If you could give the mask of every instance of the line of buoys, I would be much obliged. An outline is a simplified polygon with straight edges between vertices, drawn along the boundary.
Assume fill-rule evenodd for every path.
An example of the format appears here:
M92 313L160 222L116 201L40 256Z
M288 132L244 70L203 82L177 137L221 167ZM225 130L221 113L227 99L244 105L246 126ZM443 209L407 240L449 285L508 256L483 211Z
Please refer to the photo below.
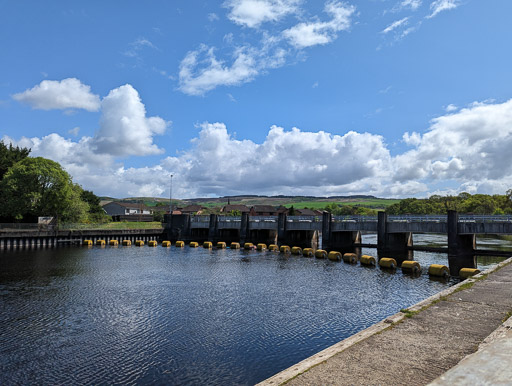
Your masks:
M360 259L360 261L361 265L370 266L376 266L376 259L372 256L366 255L362 255Z
M281 252L279 253L286 254L290 254L291 252L291 251L290 247L286 245L282 245L279 250Z
M122 243L123 246L131 246L132 244L131 240L123 240Z
M306 257L313 257L314 255L314 250L311 248L304 248L303 251L303 256Z
M272 244L271 243L268 247L268 250L271 251L275 252L279 251L279 249L278 245Z
M175 246L179 248L183 248L185 245L184 241L176 241L176 242ZM197 243L195 241L194 243L196 244L196 248L197 247ZM190 244L191 248L192 246L192 241Z
M233 241L230 245L230 248L233 249L240 249L240 243L234 242Z
M93 241L91 240L83 240L83 241L82 245L85 246L91 246L93 245Z
M327 258L328 254L325 250L323 250L319 249L315 251L315 257L319 259L323 259Z
M448 267L444 265L437 264L433 264L429 266L428 272L429 276L446 278L446 277L450 276L450 272Z
M110 240L109 243L110 246L118 246L119 243L118 240Z
M344 254L343 255L343 261L346 263L352 264L356 264L357 262L357 255L354 253L346 253Z
M165 241L162 241L162 247L169 247L171 246L171 242L167 240L163 240Z
M420 264L416 261L410 260L406 260L404 261L403 261L401 266L402 272L408 273L417 274L421 272L421 268Z
M395 259L391 258L381 258L379 261L379 265L381 268L385 268L394 269L397 267L397 263Z
M328 259L332 261L341 261L342 257L342 254L340 252L334 251L330 251L328 255Z
M257 246L257 250L262 251L267 249L267 245L263 243L258 243Z
M144 246L144 241L142 240L137 240L136 239L135 244L137 247L141 247Z
M153 240L151 240L148 242L148 246L151 247L156 247L157 245L157 241Z
M224 242L218 242L216 246L218 250L219 249L225 249L226 247L226 243Z
M473 268L461 268L459 272L459 277L463 279L466 279L470 277L479 274L481 271L479 269Z
M302 248L300 247L295 246L291 248L291 254L294 255L302 255Z
M211 249L213 245L212 242L206 241L204 242L203 243L203 248L207 249Z

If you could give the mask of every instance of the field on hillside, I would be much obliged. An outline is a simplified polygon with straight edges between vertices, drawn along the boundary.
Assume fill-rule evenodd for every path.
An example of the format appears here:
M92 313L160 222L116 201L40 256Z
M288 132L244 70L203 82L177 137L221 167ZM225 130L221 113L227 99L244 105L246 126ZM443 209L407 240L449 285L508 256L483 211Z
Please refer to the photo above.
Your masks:
M393 204L401 201L397 199L383 199L370 196L360 197L332 197L328 198L320 197L305 197L301 196L293 197L283 197L279 196L275 197L255 196L238 196L229 198L230 204L241 204L250 207L256 205L268 205L277 206L282 205L288 207L292 206L296 209L308 208L315 209L323 209L329 204L335 203L341 206L349 205L354 206L361 206L374 209L384 209ZM217 207L222 207L228 203L228 198L223 197L221 198L183 199L177 200L173 199L173 206L183 207L190 204L201 205L208 208ZM169 199L161 198L139 197L137 198L129 198L123 199L120 201L141 203L142 201L146 206L155 207L159 204L162 205L162 210L166 210L169 204Z

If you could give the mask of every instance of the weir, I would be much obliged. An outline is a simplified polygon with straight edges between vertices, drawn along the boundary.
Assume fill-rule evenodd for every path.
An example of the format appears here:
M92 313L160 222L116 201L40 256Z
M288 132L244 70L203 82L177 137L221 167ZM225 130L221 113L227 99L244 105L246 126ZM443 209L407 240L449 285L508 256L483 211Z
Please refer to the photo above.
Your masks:
M365 216L335 216L325 211L322 216L288 216L284 213L277 216L250 216L246 212L241 217L212 215L208 216L166 215L165 231L168 238L174 241L178 240L203 242L204 241L247 242L298 246L304 248L321 248L327 250L349 251L361 245L361 236L363 232L377 234L377 248L379 257L396 256L399 260L410 259L414 233L424 233L447 234L449 263L452 274L458 273L461 267L476 267L476 234L512 234L512 216L474 216L460 215L454 211L449 211L447 216L392 216L380 211L377 217ZM318 244L321 236L322 242Z

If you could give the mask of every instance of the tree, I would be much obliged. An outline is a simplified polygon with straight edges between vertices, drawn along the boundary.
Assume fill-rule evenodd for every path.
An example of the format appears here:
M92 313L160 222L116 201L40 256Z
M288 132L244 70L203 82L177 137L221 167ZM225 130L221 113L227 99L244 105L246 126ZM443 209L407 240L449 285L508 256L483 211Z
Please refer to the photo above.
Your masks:
M89 207L88 212L88 217L89 221L94 222L107 222L110 218L103 209L100 204L101 199L91 191L86 190L82 190L80 194L80 198L83 202L87 203Z
M73 183L69 174L63 170L58 163L41 157L35 158L26 158L16 163L9 169L0 183L0 196L3 204L0 208L0 215L18 220L32 220L39 216L52 216L62 221L81 221L85 218L90 205L81 200L81 187Z
M2 140L0 143L0 182L11 166L12 167L15 163L27 158L31 150L27 148L13 147L11 142L7 147Z

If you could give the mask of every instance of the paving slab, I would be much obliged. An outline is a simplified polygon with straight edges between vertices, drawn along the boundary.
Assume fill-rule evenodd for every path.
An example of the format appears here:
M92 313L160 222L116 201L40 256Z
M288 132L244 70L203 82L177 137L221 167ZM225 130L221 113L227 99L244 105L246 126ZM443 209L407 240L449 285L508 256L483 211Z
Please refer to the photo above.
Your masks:
M348 339L347 344L340 343L321 353L320 357L315 356L261 383L261 385L272 385L284 383L291 385L426 385L458 364L462 359L476 351L481 343L501 325L508 312L512 311L512 282L507 279L512 277L512 257L494 273L489 271L463 283L437 297L433 297L410 309L421 310L410 317L395 315L386 322L382 322ZM471 288L465 288L470 282L475 282ZM508 347L505 343L498 350Z

